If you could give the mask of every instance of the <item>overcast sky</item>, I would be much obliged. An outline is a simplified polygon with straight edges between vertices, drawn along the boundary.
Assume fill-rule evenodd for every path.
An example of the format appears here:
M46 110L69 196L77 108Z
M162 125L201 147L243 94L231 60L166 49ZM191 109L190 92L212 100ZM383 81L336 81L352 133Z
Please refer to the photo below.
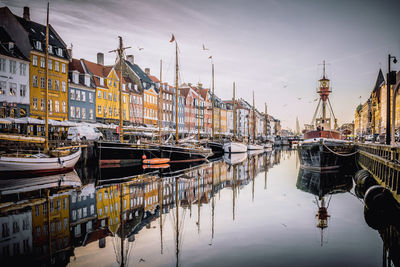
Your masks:
M96 61L97 52L105 52L105 64L113 64L116 56L107 52L117 47L119 35L123 37L124 45L133 47L126 52L134 55L136 63L143 68L149 67L152 74L159 76L161 58L163 62L163 80L173 84L174 78L174 47L169 41L173 32L180 46L181 82L201 83L208 88L211 84L211 66L208 56L213 55L215 67L215 93L223 99L232 99L232 82L236 80L238 97L252 101L252 90L255 90L256 106L260 111L264 111L264 103L268 104L268 112L281 120L285 128L294 128L297 115L301 124L310 123L317 104L316 85L322 73L321 62L327 60L327 71L333 86L331 101L340 124L353 121L355 106L367 99L372 89L380 67L386 73L388 52L400 58L400 1L396 0L314 0L119 0L114 1L102 0L92 1L80 0L54 0L49 2L51 7L50 22L67 44L73 44L73 57ZM1 6L6 5L16 14L22 16L22 6L30 6L31 20L45 24L46 1L22 0L0 0ZM202 51L203 44L210 50ZM399 62L393 69L400 70Z

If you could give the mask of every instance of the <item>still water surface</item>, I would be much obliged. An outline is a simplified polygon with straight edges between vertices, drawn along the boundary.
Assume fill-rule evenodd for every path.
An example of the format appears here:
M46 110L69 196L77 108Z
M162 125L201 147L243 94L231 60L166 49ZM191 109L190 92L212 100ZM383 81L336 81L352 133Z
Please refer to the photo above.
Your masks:
M300 170L296 150L277 150L270 152L251 156L239 163L233 159L217 160L170 176L167 170L119 179L130 171L116 169L106 172L78 169L82 182L76 177L64 177L62 182L51 185L51 181L39 189L37 183L29 190L2 186L1 224L8 224L8 234L0 239L2 261L8 264L30 259L35 262L46 262L51 255L51 262L75 266L181 266L381 266L386 259L380 234L366 224L363 212L363 203L354 194L352 176L342 173L319 174ZM14 221L21 222L20 230L14 233ZM325 221L323 214L324 206L329 214Z

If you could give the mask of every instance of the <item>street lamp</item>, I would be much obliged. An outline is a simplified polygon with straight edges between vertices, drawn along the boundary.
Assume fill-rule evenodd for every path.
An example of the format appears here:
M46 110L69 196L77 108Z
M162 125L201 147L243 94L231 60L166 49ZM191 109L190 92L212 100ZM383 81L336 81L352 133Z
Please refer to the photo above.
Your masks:
M386 130L386 145L390 145L391 137L391 131L390 112L390 107L391 99L390 94L391 84L395 84L396 78L396 73L395 71L391 72L391 62L393 59L393 63L396 64L397 60L395 56L391 56L389 53L388 58L388 65L387 84L387 111Z

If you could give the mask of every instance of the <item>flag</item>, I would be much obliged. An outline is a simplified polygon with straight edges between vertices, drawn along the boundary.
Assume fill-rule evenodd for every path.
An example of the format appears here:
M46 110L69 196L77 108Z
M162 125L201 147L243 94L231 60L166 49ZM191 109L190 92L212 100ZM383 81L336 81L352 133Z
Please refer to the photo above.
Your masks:
M170 42L174 42L175 40L175 38L173 34L172 35Z

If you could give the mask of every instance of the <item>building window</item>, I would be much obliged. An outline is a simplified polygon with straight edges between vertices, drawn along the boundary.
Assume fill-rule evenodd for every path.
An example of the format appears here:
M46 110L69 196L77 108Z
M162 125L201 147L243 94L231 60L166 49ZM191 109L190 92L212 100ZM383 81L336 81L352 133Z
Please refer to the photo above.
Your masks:
M6 59L4 58L0 58L0 71L1 71L5 72L6 70Z
M93 215L94 213L94 206L92 203L90 206L90 214Z
M107 116L107 108L108 107L104 106L104 116Z
M113 108L109 107L109 113L111 117L112 115L112 109Z
M76 115L75 113L76 117L76 118L80 118L81 116L80 107L76 107Z
M52 113L53 111L52 105L52 101L50 98L48 101L48 105L49 113Z
M62 83L62 92L66 92L66 84L63 80Z
M50 58L48 61L48 69L51 70L52 70L52 61ZM49 47L50 49L50 46Z
M9 63L10 63L9 67L10 73L15 74L16 72L16 61L10 60Z
M74 106L70 106L70 117L73 118L75 117L75 107Z
M79 82L79 73L76 71L74 71L72 76L73 78L73 83L78 84Z
M82 91L81 92L81 97L82 101L86 101L86 92Z
M41 68L45 68L45 59L46 58L42 57L40 59L40 64Z
M68 198L66 197L64 198L63 199L63 209L66 210L67 210L68 206L67 201Z
M40 41L36 41L35 43L35 47L36 49L41 51L42 49L41 42Z
M58 56L63 57L63 52L62 48L56 48L56 52Z
M66 218L64 218L64 230L67 230L68 228L68 219Z
M106 99L107 99L107 92L105 90L103 93L103 98Z
M56 99L55 104L55 112L58 113L60 112L59 100L58 102Z
M66 103L64 100L62 103L62 112L65 113L66 113Z
M101 91L99 89L97 93L99 99L101 99Z
M92 103L93 103L93 94L92 93L88 93L89 97L89 102Z
M123 103L126 103L126 97L127 96L123 95Z
M83 217L87 217L87 207L84 207L83 210Z
M101 105L98 105L98 114L101 114L101 109L102 111Z
M59 80L55 80L55 90L58 91L59 91L59 87L60 81Z
M54 70L58 72L59 72L59 62L58 61L54 61L55 65L55 66Z
M6 93L6 82L4 81L0 81L0 95L2 95Z
M36 110L38 109L38 105L37 98L33 98L33 109Z
M82 108L82 119L86 119L86 108Z
M35 75L33 75L32 78L32 83L33 87L38 87L38 77Z
M114 116L118 116L118 113L117 108L114 108Z
M52 79L49 78L48 81L48 89L51 90L52 90Z
M95 119L93 117L93 109L90 109L89 112L90 120L91 120Z
M76 220L76 210L72 210L72 220Z
M25 97L26 95L26 85L20 85L20 95L21 97Z
M71 100L75 100L75 91L76 90L72 89L70 91L70 98Z
M20 75L22 76L26 76L26 66L28 66L24 63L20 63Z
M41 88L44 89L45 87L45 78L43 77L40 78L41 82Z
M17 84L15 83L10 83L10 96L16 96Z
M104 86L104 78L100 77L99 80L101 86Z
M62 63L62 73L66 73L66 64L64 63Z
M111 102L112 98L112 93L109 93L109 99Z

